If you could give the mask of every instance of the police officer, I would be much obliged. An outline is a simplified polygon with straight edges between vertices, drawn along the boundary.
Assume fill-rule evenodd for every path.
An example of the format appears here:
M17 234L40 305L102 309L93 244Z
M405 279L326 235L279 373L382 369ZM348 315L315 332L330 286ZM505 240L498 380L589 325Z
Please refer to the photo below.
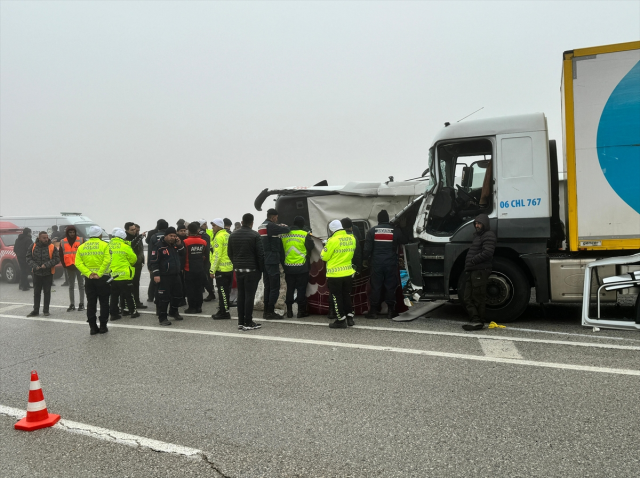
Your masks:
M264 313L263 318L272 320L283 318L279 314L275 313L275 306L279 296L280 286L280 269L282 245L279 236L290 232L290 229L286 225L278 224L278 211L272 208L267 211L267 219L259 226L258 231L263 241L265 269L263 276L264 288Z
M199 220L200 228L200 236L206 241L208 246L209 254L205 259L205 268L203 272L203 277L205 278L204 287L208 293L207 297L202 300L208 302L216 299L214 289L213 280L210 276L209 272L211 265L213 241L213 232L208 228L207 221L203 219Z
M185 253L185 248L178 236L174 227L167 228L163 237L151 252L150 268L152 277L157 286L158 308L160 325L167 326L172 324L167 318L168 315L176 320L183 320L179 313L178 308L183 296L182 284L180 274L182 267L182 257Z
M399 315L395 310L395 295L398 284L398 256L397 252L398 246L408 242L401 230L391 225L387 210L381 210L378 214L378 225L368 231L365 242L363 258L370 263L371 273L370 283L371 288L369 312L364 316L369 319L376 319L381 306L381 288L385 287L385 301L388 307L387 318L391 319Z
M115 228L112 232L112 238L109 243L109 248L112 254L111 271L112 280L110 286L110 312L112 321L121 319L119 307L120 298L123 297L129 312L127 313L123 310L123 315L130 315L132 319L140 316L137 310L133 293L133 277L135 273L135 265L137 261L137 257L129 243L125 241L126 237L126 232L120 228Z
M89 239L78 248L75 261L76 267L85 278L85 290L87 298L87 316L90 327L90 335L108 333L107 324L109 316L109 304L110 288L108 283L111 260L111 252L107 243L101 239L102 229L97 226L91 226L88 231ZM96 323L97 305L98 299L100 303L100 325L99 330Z
M356 246L356 241L353 235L348 234L344 229L340 220L334 220L329 225L329 229L333 233L327 242L321 254L321 259L326 262L326 270L327 284L332 297L337 316L336 320L330 324L330 328L346 328L354 325L351 296L352 280L355 271L353 267L353 258Z
M297 295L296 301L298 305L297 318L303 318L309 316L307 312L306 290L309 277L309 264L310 254L314 246L314 242L309 232L304 230L305 220L302 216L297 216L294 220L293 225L289 233L283 234L281 238L284 256L284 264L285 280L287 288L286 295L287 317L292 319L293 315L294 291Z
M232 319L229 311L230 305L230 293L233 280L233 265L229 257L228 252L229 231L224 226L224 221L220 218L215 218L212 223L212 230L214 234L213 249L213 258L210 270L210 275L215 277L218 288L219 296L219 308L217 313L211 316L215 320L225 319Z

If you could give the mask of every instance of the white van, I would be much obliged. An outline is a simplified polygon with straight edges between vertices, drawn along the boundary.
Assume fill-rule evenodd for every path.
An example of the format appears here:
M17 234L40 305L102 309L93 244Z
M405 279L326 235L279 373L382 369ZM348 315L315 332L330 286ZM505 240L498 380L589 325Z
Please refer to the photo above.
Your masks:
M37 238L39 232L46 231L50 236L53 231L52 226L56 225L63 236L67 225L72 225L76 227L77 234L84 239L88 239L88 231L90 227L98 225L94 221L78 212L61 212L60 215L42 216L4 216L0 217L0 221L6 221L15 224L18 228L23 229L27 227L31 229L33 239ZM102 239L108 240L109 236L103 228Z

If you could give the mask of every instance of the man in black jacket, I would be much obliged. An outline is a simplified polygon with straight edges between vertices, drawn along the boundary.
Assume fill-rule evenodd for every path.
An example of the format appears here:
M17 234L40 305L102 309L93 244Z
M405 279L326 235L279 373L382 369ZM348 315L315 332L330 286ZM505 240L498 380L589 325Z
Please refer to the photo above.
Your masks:
M309 280L309 270L310 256L314 246L314 242L312 236L308 232L304 230L305 224L305 219L301 216L295 216L290 232L281 236L283 248L284 261L283 266L285 274L285 280L287 289L285 302L287 307L287 318L292 318L293 314L294 292L296 295L296 301L298 305L297 318L301 318L308 317L307 306L306 291Z
M378 224L369 230L366 237L363 258L369 262L371 270L370 284L371 288L369 312L364 316L369 319L376 319L381 303L381 288L385 287L385 301L388 307L388 320L399 315L395 310L396 302L396 289L398 285L399 274L398 267L398 246L409 242L399 228L391 225L388 212L382 209L378 214Z
M465 261L465 273L464 302L470 317L470 322L462 326L464 330L470 331L483 329L484 325L487 282L492 269L492 262L497 240L495 233L490 230L489 217L485 214L479 214L473 223L476 229L471 246L468 251Z
M30 288L28 276L31 272L27 264L26 259L27 251L32 247L33 243L31 236L32 232L30 228L25 228L15 241L14 249L20 270L20 278L19 289L27 292Z
M168 222L162 218L157 221L157 226L155 230L149 232L149 234L144 241L148 244L147 259L147 266L150 272L151 270L151 253L157 244L164 236L165 232L168 227ZM148 302L155 302L157 287L152 276L151 278L148 290Z
M183 320L179 313L178 308L183 295L181 275L183 259L185 252L184 246L178 237L175 228L169 227L151 252L150 270L153 282L157 285L158 308L160 325L167 326L172 324L167 318L167 314L176 320Z
M247 213L242 217L242 227L229 236L227 251L230 259L233 264L237 282L238 292L237 308L238 312L238 329L247 331L260 328L260 325L255 323L252 317L256 290L264 267L264 253L262 240L259 234L252 230L254 219L253 214Z
M283 318L279 314L275 313L275 306L279 296L280 290L280 269L282 245L279 235L290 233L290 229L286 225L278 224L278 211L272 208L267 211L267 219L258 227L258 232L262 239L263 243L265 268L263 276L264 290L264 313L263 318L268 319L279 319Z
M34 307L32 312L26 317L33 317L39 315L40 300L41 292L44 292L43 316L49 316L49 308L54 271L55 265L59 263L60 259L59 255L50 240L46 231L41 231L36 242L27 251L26 262L31 267L34 284Z
M138 226L132 222L126 222L124 229L127 235L126 239L130 244L137 258L135 266L135 273L132 281L133 285L133 294L136 306L136 309L145 309L148 307L141 303L139 293L141 273L145 258L144 257L144 247L142 243L143 237L138 232ZM125 310L123 306L121 310ZM121 305L122 303L122 297L121 299Z

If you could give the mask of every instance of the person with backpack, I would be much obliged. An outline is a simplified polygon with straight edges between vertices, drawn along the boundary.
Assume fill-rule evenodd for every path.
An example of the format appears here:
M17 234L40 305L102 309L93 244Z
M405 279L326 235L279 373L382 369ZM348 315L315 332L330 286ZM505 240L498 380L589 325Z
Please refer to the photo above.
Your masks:
M56 252L55 247L51 242L46 231L41 231L36 242L27 250L26 262L31 269L34 283L34 304L33 311L26 316L29 317L34 317L39 315L41 293L44 293L43 316L50 316L49 309L51 294L51 288L56 265L60 260L59 256Z

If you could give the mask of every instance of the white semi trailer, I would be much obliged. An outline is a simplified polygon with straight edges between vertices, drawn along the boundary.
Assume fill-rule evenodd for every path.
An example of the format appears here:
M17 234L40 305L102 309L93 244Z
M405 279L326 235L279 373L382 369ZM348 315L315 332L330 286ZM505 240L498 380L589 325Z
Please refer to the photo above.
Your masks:
M634 42L564 52L561 87L564 149L563 160L566 172L566 188L560 179L555 142L549 139L546 117L541 113L447 124L436 136L429 151L429 181L422 200L415 201L395 217L414 225L408 231L415 241L404 249L411 280L423 299L447 299L456 294L462 296L464 260L474 232L473 217L482 212L488 214L492 229L497 232L498 242L488 288L488 320L513 321L522 314L530 301L532 287L537 303L582 301L585 266L594 260L632 254L640 250L640 42ZM640 268L633 264L617 265L613 263L601 275L624 274ZM619 291L602 288L600 301L616 301ZM600 287L597 276L593 282L593 294ZM638 290L631 288L619 292L634 294Z

